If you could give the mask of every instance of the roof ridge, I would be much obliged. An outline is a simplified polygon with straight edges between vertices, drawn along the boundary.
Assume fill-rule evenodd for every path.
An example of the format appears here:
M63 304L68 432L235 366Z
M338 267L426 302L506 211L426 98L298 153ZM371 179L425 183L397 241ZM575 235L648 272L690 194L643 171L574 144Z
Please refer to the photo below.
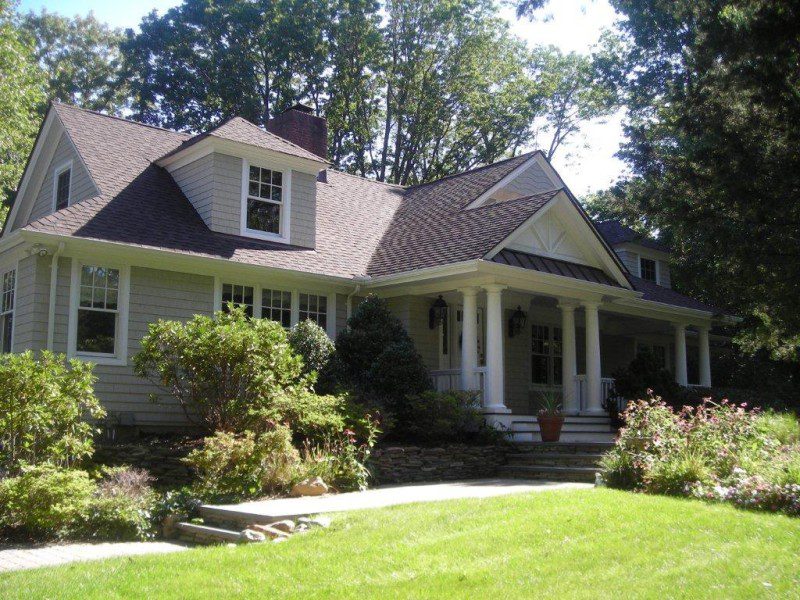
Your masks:
M331 171L337 174L343 175L354 178L371 183L377 184L404 189L408 189L409 186L405 186L401 184L386 182L368 178L368 177L351 173L334 168L329 168L325 170Z
M66 103L56 100L50 102L55 106L62 107L96 115L124 122L125 123L135 125L190 138L193 137L192 134L162 127L141 122L114 115L103 113L93 109L89 109Z
M306 152L318 158L325 163L332 164L327 159L320 156L282 136L281 136L269 131L265 128L238 115L233 116L214 128L205 132L208 135L214 135L214 131L231 122L237 119L242 121L248 125L257 129L262 133L280 140L301 151Z
M408 186L408 189L414 189L434 184L443 181L464 175L477 172L488 168L503 164L512 160L515 160L524 157L529 157L537 153L541 152L541 150L535 150L490 163L441 177L431 181L413 185L414 186Z

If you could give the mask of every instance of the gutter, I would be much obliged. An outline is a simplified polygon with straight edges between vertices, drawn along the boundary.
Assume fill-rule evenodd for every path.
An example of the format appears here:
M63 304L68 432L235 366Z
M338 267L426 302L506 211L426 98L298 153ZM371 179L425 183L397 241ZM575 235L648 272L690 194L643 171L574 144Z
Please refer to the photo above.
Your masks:
M51 262L50 284L47 341L47 350L53 351L54 339L55 317L57 284L58 264L58 260L65 247L65 242L61 241L58 245L57 249L53 254Z

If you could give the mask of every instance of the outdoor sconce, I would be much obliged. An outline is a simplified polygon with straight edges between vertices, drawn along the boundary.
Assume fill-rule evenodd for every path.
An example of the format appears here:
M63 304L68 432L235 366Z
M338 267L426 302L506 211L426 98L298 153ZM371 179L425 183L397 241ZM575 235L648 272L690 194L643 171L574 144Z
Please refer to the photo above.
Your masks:
M448 306L441 295L439 295L437 300L433 304L429 310L429 328L434 329L446 318Z
M512 315L508 323L509 333L509 337L512 338L520 333L524 329L526 322L526 314L522 311L519 305L516 310Z

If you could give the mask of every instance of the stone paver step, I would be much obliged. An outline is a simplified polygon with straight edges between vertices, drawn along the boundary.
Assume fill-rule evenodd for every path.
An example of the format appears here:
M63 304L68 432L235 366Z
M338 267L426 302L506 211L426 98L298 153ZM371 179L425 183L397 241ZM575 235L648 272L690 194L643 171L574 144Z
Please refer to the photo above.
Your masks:
M605 442L520 442L513 444L518 453L537 454L581 454L585 453L592 454L602 454L608 451L614 446L613 441Z
M183 541L198 544L238 543L242 541L241 532L211 526L185 522L177 523L178 537Z
M554 466L576 466L595 467L599 464L602 454L590 453L551 453L545 454L519 453L517 454L512 454L508 456L508 464L516 466L533 466L537 465Z
M595 475L598 469L593 467L567 467L540 465L536 466L524 466L506 465L500 469L501 475L516 478L533 478L566 481L587 482L595 481Z

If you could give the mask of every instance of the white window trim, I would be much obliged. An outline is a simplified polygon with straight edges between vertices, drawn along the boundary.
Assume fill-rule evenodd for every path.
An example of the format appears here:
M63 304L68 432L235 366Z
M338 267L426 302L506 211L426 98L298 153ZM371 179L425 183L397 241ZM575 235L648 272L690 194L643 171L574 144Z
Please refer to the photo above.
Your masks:
M637 254L637 263L638 277L643 279L642 275L641 264L642 259L651 260L655 263L655 269L656 279L654 283L661 286L660 260L650 257Z
M235 277L226 277L216 276L214 282L214 312L222 310L222 293L223 283L228 283L253 287L253 300L254 304L253 311L253 318L262 318L262 301L263 289L274 289L291 293L291 309L290 326L296 326L299 321L299 297L300 293L312 294L327 297L327 323L326 332L331 339L335 339L336 333L336 293L315 289L297 288L273 282L261 283Z
M17 315L16 311L17 299L17 295L19 284L19 260L13 266L0 272L0 285L4 275L9 272L14 271L15 274L14 279L14 296L11 310L9 311L12 315L11 343L10 344L12 354L15 350L14 346L16 338ZM0 293L2 293L1 288Z
M127 366L128 344L129 306L130 282L130 266L91 260L80 260L73 257L71 269L67 354L68 358L76 358L100 365ZM81 352L77 352L77 325L80 294L80 282L81 268L85 265L118 269L120 274L118 297L117 333L115 341L115 350L114 355Z
M292 170L278 165L255 162L242 158L242 180L240 210L240 232L242 236L289 244L290 240L291 192L291 182ZM247 228L247 202L249 187L249 170L251 166L262 168L281 173L282 177L282 200L280 224L278 234L251 229Z
M531 381L532 376L533 362L532 339L534 326L547 326L550 330L550 342L552 347L553 339L553 329L562 329L562 322L548 318L540 319L530 322L526 326L527 335L526 335L528 347L526 352L528 359L527 371L528 387L529 391L537 391L558 389L562 389L563 384L535 383ZM557 357L551 353L549 355L550 359L557 358L563 359L563 329L562 332L562 355ZM553 374L555 377L555 370L553 366Z
M55 213L57 202L58 180L60 175L66 171L70 171L70 177L68 197L67 202L67 206L72 205L72 200L73 176L71 172L73 169L73 161L71 160L61 164L54 169L53 176L53 181L52 204L53 210Z

